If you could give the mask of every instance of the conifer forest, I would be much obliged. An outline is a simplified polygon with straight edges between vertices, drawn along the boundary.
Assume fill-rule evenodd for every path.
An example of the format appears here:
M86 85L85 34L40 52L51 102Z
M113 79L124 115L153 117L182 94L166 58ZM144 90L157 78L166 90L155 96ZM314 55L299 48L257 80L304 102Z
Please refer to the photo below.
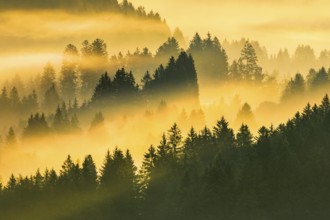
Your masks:
M329 2L322 0L245 1L241 0L225 1L207 0L203 1L118 0L0 0L0 220L220 220L330 220L330 76L330 30L327 24Z

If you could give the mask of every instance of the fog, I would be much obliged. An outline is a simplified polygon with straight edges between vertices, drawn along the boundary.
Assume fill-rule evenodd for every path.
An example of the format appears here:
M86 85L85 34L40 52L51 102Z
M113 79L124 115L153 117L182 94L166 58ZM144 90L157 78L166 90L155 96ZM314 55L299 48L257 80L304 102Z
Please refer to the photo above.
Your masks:
M57 134L53 133L43 136L28 138L23 138L23 130L26 124L21 122L14 125L17 141L13 146L3 143L0 152L0 170L2 181L6 182L12 173L27 175L33 174L38 167L42 171L47 168L59 171L66 156L70 154L74 161L81 161L87 153L92 155L98 168L102 167L106 150L112 151L117 147L130 150L138 167L140 166L145 152L151 145L158 146L162 136L174 123L178 123L184 137L192 126L197 130L201 130L205 125L212 129L216 122L223 116L229 121L229 125L237 132L242 123L248 124L253 134L257 136L258 129L262 126L272 126L277 127L280 123L284 123L298 111L301 111L307 102L314 103L319 103L322 97L328 90L324 90L287 102L280 102L283 88L276 84L265 85L260 87L243 83L238 86L234 83L218 87L212 87L201 89L200 94L201 109L188 108L187 97L182 100L162 105L135 107L129 104L123 105L119 108L101 108L105 119L104 124L92 130L91 122L98 109L91 110L78 114L79 124L82 131L77 133ZM252 115L248 114L242 110L245 102L250 106ZM202 110L202 117L195 119L194 112ZM6 138L8 127L2 131L4 139ZM48 124L52 127L53 121L48 118Z
M295 1L283 0L279 1L273 0L264 1L260 0L249 1L237 0L230 1L226 0L219 1L215 0L198 1L194 0L177 1L171 0L167 1L155 0L133 0L132 2L136 4L142 4L148 9L153 9L159 11L161 15L165 17L168 23L172 27L179 26L188 38L197 31L201 33L211 32L222 38L226 38L232 40L238 40L243 37L252 39L256 39L268 48L270 53L275 53L281 48L286 47L292 52L298 44L307 44L312 46L318 52L324 48L324 45L329 45L330 42L328 37L330 29L327 23L329 16L327 10L329 6L329 2L325 0L318 0L314 1L306 0L293 0ZM182 8L183 10L173 10L173 8Z
M122 15L114 13L88 13L74 14L58 10L53 10L49 11L45 10L27 11L5 11L0 13L0 45L1 49L0 54L0 76L9 75L20 73L23 75L34 73L49 61L58 64L64 48L69 43L79 46L85 40L92 40L98 38L105 39L111 47L109 49L113 55L121 51L125 53L129 50L133 51L138 47L140 48L147 47L151 50L154 50L171 35L170 30L166 23Z
M171 35L175 27L181 27L187 46L196 31L204 35L209 31L220 37L220 41L239 40L243 37L260 41L260 51L265 47L268 52L265 57L258 57L263 69L277 69L264 61L272 54L276 54L280 48L289 48L290 57L294 57L294 51L298 44L307 44L312 46L317 54L329 44L329 27L326 22L329 17L318 14L327 14L326 9L329 4L325 1L255 1L247 3L239 0L233 1L178 1L133 0L133 3L145 5L148 10L156 10L165 18L167 23L112 13L71 13L59 10L2 11L0 15L0 84L7 86L8 94L14 84L12 82L15 74L19 74L24 84L22 91L18 91L21 98L39 87L38 80L30 82L31 75L37 78L41 74L46 63L52 62L56 73L56 89L60 90L58 84L61 80L60 76L64 48L69 44L75 44L80 51L83 40L92 41L97 38L104 39L107 45L108 59L93 76L98 79L107 70L112 78L117 69L124 67L132 71L141 93L142 76L148 69L152 75L160 63L167 64L170 56L157 57L157 50ZM248 124L252 132L256 137L261 126L277 126L284 123L298 111L303 109L307 102L318 103L329 89L324 89L313 92L307 92L287 101L282 101L283 93L291 77L299 70L306 79L309 68L330 65L328 61L321 63L315 59L315 64L297 60L293 66L290 60L286 65L293 68L281 70L277 75L270 71L263 83L232 81L218 83L199 79L205 75L202 71L198 71L199 95L199 106L190 107L189 96L179 96L176 92L185 92L176 89L164 97L178 96L175 101L159 99L144 101L135 106L130 103L122 103L118 106L88 106L78 113L80 132L74 133L53 133L43 136L25 139L23 134L28 122L28 115L46 111L46 122L52 127L56 108L48 110L43 105L44 92L37 91L39 108L33 112L26 112L12 115L8 112L4 113L1 128L2 145L0 149L0 170L2 182L6 182L11 174L31 175L38 169L53 168L58 171L69 153L74 160L82 160L85 155L92 154L98 168L100 168L107 150L112 150L117 146L123 149L129 149L139 167L144 154L149 146L158 144L162 135L176 122L182 130L184 136L193 125L199 131L206 125L211 129L223 115L236 132L243 123ZM120 52L125 55L128 51L133 52L148 46L146 57L135 59L127 55L117 66L108 61ZM235 47L227 43L229 67L233 60L238 60L242 46ZM105 119L103 126L91 130L91 123L96 112L102 112ZM13 144L6 144L9 127L14 129L17 142ZM90 93L88 97L78 97L79 107L91 99ZM95 67L95 61L84 60L85 67ZM183 10L172 10L177 7Z

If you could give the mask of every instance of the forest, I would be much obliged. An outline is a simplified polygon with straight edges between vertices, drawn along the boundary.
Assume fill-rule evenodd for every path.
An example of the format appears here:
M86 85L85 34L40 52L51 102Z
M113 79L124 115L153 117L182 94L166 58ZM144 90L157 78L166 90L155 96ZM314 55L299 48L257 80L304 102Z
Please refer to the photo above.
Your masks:
M289 109L292 103L299 103L298 108L310 101L314 102L328 91L328 87L330 83L330 71L323 67L319 69L311 68L307 74L297 73L282 85L278 80L263 70L259 63L256 51L250 42L246 41L241 51L239 59L234 61L230 65L226 51L220 43L217 37L212 38L209 33L203 40L197 33L191 41L187 50L181 49L178 42L174 37L170 38L159 47L155 56L146 48L124 56L120 53L110 57L104 40L98 38L91 42L84 40L80 49L70 43L64 49L60 71L56 74L55 67L50 63L45 65L42 74L33 76L24 81L17 74L13 79L5 81L0 96L0 112L7 117L2 119L2 144L6 144L11 139L16 139L15 130L24 137L35 132L40 135L39 129L46 134L50 132L61 133L60 130L68 131L81 131L79 124L81 117L84 125L92 123L93 119L91 115L107 112L113 114L136 113L142 110L146 114L152 114L153 110L159 111L164 107L173 105L182 113L173 115L173 120L178 123L188 131L190 126L194 125L200 128L205 125L205 113L213 114L200 100L206 97L213 97L215 92L224 87L229 92L228 86L237 85L243 88L248 88L253 91L267 90L271 91L275 84L282 89L277 88L279 103L273 102L259 102L256 112L261 117L267 110L269 114L274 114L285 109ZM250 104L238 102L238 106L229 107L219 106L224 109L229 108L236 111L235 127L236 131L242 123L248 123L256 131L263 123L256 123L258 116L253 113ZM236 93L233 102L241 95ZM186 122L189 116L194 119L190 122ZM204 91L211 88L211 94ZM297 104L292 107L296 112ZM283 117L289 117L288 113Z
M58 173L53 169L47 169L43 172L38 169L33 176L11 176L7 184L1 187L0 202L1 216L5 219L169 219L310 219L326 219L329 215L329 183L330 183L328 158L330 153L329 148L330 103L327 94L319 105L306 105L302 112L298 112L288 122L277 127L260 128L256 137L251 133L248 126L243 124L236 135L223 116L212 129L207 127L198 132L192 127L185 139L176 123L164 134L157 146L151 146L144 155L141 167L137 169L129 150L123 151L117 147L113 152L107 151L102 166L98 170L91 155L87 155L82 162L74 162L69 154Z
M14 0L10 1L0 0L0 219L44 220L101 219L174 220L224 219L228 220L329 219L330 213L330 99L330 51L327 47L327 24L320 14L328 3L295 1L295 3L256 0L249 3L240 0L199 2L195 0L161 3L154 0L66 0ZM305 18L296 21L303 10ZM317 6L321 11L317 14L313 11Z

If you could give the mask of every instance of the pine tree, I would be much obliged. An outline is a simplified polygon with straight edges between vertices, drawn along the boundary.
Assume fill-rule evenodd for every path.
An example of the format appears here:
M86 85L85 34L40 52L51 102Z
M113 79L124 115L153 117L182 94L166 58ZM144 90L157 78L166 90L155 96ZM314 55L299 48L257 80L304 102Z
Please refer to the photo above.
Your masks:
M112 155L111 154L109 150L108 150L104 161L102 167L100 171L100 183L102 188L106 188L109 183L111 180L111 168L113 161Z
M238 65L239 71L241 74L243 78L243 80L261 82L263 79L262 68L258 66L257 61L258 63L258 59L255 50L250 42L246 41L244 47L241 52L241 55L238 61Z
M44 185L44 178L41 174L39 168L36 173L33 177L33 182L34 188L36 192L37 193L38 193L43 189Z
M17 189L17 180L13 174L10 177L10 178L5 188L6 193L7 192L14 193Z
M64 52L61 70L60 83L60 88L62 96L65 100L73 100L76 96L78 77L78 51L77 49L74 45L71 44L67 45Z
M81 49L82 57L82 61L80 64L80 68L82 84L81 90L83 98L90 98L93 94L93 90L97 83L99 74L106 71L108 62L108 57L107 46L103 39L95 39L91 44L87 41L83 41L83 48Z
M40 94L43 95L47 92L46 91L54 85L55 85L56 81L56 75L54 67L53 68L52 64L48 63L44 68L44 70L41 77L40 88Z
M222 117L221 120L217 121L216 125L213 130L216 141L223 147L233 147L235 142L235 138L233 130L228 127L229 123L224 119L226 118Z
M4 108L8 108L9 100L8 94L7 92L7 88L5 87L4 86L1 92L0 103L3 109Z
M10 101L11 106L14 110L18 110L20 106L21 102L20 103L20 98L17 90L16 87L13 87L10 93L9 99Z
M323 87L329 85L330 80L328 75L324 67L322 67L315 75L312 80L311 83L311 88L314 89L318 89Z
M49 131L49 127L46 121L44 113L41 114L37 113L35 115L31 114L30 118L29 116L27 127L25 127L23 134L24 137L35 136L39 136L39 137L48 133Z
M144 192L147 190L152 173L155 167L156 162L157 158L156 149L152 146L150 146L147 153L144 154L144 159L143 159L141 168L139 171L139 183L140 189L143 193Z
M69 154L67 158L64 162L60 171L59 181L63 190L78 190L81 185L81 171L79 167L79 164L75 164L72 160L70 155Z
M58 105L58 107L54 116L53 127L53 128L56 132L60 133L64 132L68 130L68 126L69 126L67 119L65 115L65 111L64 113Z
M47 192L54 192L57 188L58 181L58 177L56 171L53 169L49 170L51 171L47 170L45 171L44 178L44 190Z
M244 104L240 110L239 111L237 115L236 122L236 124L246 123L250 125L251 126L255 126L255 120L254 115L252 111L251 107L248 103L244 103Z
M6 140L7 145L13 145L17 144L17 141L16 137L13 127L10 127L7 135Z
M181 131L178 127L176 123L170 128L170 130L168 132L168 143L171 150L174 155L177 156L178 153L182 150L181 148L182 140L182 136Z
M203 43L201 38L199 34L197 33L196 33L193 38L192 41L191 41L188 49L187 52L194 55L195 54L197 54L203 50Z
M237 146L240 147L248 147L252 146L253 142L253 137L248 127L248 126L243 124L240 128L237 134Z
M156 53L155 57L160 63L164 64L169 57L176 57L178 56L180 51L180 47L178 42L173 36L172 38L168 38L168 40L163 44L159 47Z
M83 185L86 189L91 190L95 190L97 186L97 174L96 167L91 155L87 155L89 156L86 156L82 165L82 171Z
M302 75L298 73L297 73L294 78L294 79L291 78L286 87L281 98L282 101L287 101L293 98L304 95L305 89L305 81Z
M106 73L102 75L94 91L94 93L92 99L93 102L97 102L102 103L112 101L113 97L113 89L114 91L110 77L109 78L108 73Z
M91 124L91 129L100 127L104 125L104 118L102 112L97 112L99 113L96 113Z
M60 104L60 99L59 95L55 86L55 84L52 84L45 93L44 95L43 104L43 108L45 112L50 112L57 108L56 107Z

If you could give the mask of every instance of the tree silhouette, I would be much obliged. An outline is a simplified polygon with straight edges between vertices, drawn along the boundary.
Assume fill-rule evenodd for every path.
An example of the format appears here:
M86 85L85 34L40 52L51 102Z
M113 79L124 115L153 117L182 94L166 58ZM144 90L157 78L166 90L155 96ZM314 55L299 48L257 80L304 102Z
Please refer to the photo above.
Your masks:
M78 50L74 45L70 44L66 46L63 56L63 60L62 63L60 81L60 89L62 97L65 100L72 100L76 97L76 93L78 85L77 86L78 80Z
M55 86L55 84L52 84L51 87L50 86L46 92L45 91L42 107L43 105L43 110L46 112L50 112L55 110L53 109L57 109L56 108L60 103L60 99L59 95Z
M238 64L239 70L244 80L250 81L253 80L257 82L259 82L263 80L262 68L258 66L257 61L258 63L258 59L255 50L252 45L252 44L247 41L246 42L243 49L242 48L240 59L239 57Z
M217 37L212 38L211 34L208 33L207 37L204 39L201 38L197 32L193 39L190 43L187 53L190 53L194 58L196 62L196 67L199 74L199 78L202 82L202 84L208 83L217 82L217 83L222 80L226 80L228 76L228 60L226 52L223 48L219 41Z
M295 75L294 79L291 78L291 79L288 83L284 91L281 99L284 101L288 100L291 98L297 97L303 95L305 91L305 81L302 75L298 73L298 74Z
M13 127L10 127L8 131L8 133L6 137L6 144L11 146L17 144L17 141L15 133Z
M44 70L41 77L40 88L40 95L42 95L43 96L52 86L56 84L56 75L54 67L53 68L52 64L48 63L44 68Z
M25 128L23 133L24 137L39 136L39 137L48 133L49 131L49 127L47 122L46 121L45 116L42 112L41 116L38 112L34 116L32 113L28 120L27 127Z
M97 179L97 173L95 164L91 155L89 155L85 157L85 158L82 165L82 183L84 187L88 190L95 190L98 184Z

